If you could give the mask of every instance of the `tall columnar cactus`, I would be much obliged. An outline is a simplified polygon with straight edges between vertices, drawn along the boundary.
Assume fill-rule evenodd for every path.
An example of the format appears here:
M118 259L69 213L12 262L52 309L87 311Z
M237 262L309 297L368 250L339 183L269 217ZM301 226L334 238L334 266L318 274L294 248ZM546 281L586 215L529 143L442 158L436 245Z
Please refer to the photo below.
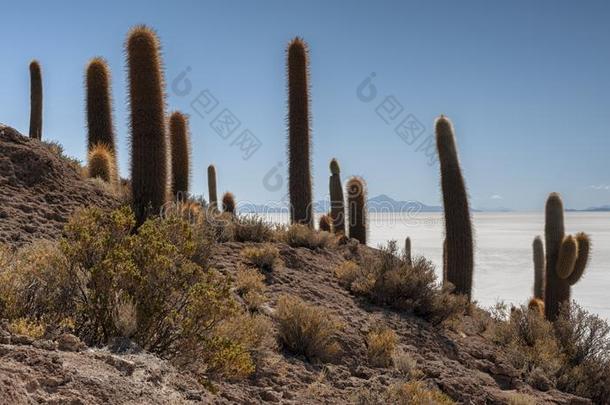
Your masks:
M111 163L114 168L118 169L117 160L117 151L112 116L112 105L110 89L110 71L106 62L103 58L96 57L89 62L86 69L86 96L88 137L87 141L89 152L97 145L104 144L111 155ZM115 175L111 182L118 182L118 175L117 170L114 170Z
M337 160L333 158L330 163L330 167L331 175L329 181L329 186L331 205L331 210L330 214L333 225L333 232L341 234L345 234L345 207L344 198L340 174L340 168Z
M358 177L353 177L348 181L346 186L347 192L349 220L348 229L349 227L349 237L356 239L362 244L366 244L367 238L367 227L366 186L364 180Z
M116 177L114 174L115 169L113 163L113 155L105 144L97 144L88 152L88 177L93 178L99 178L108 183L114 185L114 181Z
M222 202L223 212L224 212L235 215L236 211L236 204L234 196L231 192L227 192L223 195Z
M580 280L587 265L590 249L590 238L584 233L579 233L575 236L565 235L564 226L564 216L563 203L558 193L551 193L547 200L545 212L545 231L546 261L544 294L545 312L546 318L551 321L556 320L562 305L570 302L571 286Z
M533 246L533 252L534 272L535 276L534 279L534 298L540 300L544 299L544 265L545 267L544 249L542 239L538 236L534 239Z
M126 50L128 69L131 116L131 173L132 205L139 225L149 216L159 213L168 200L169 194L169 182L171 166L168 161L168 143L165 128L165 105L164 84L159 40L153 30L145 26L136 26L129 33L126 45Z
M216 170L214 165L209 165L207 171L208 180L209 200L210 207L212 210L216 210L218 206L217 191Z
M411 241L410 237L407 237L405 241L405 258L406 260L409 265L412 265L411 245Z
M305 224L313 228L312 183L310 165L310 124L308 70L308 53L306 44L302 39L297 37L289 43L287 51L288 92L288 122L289 140L288 144L289 166L289 190L291 210L291 222Z
M474 261L473 234L467 193L460 166L452 124L446 117L442 116L436 120L436 140L441 172L441 181L443 198L446 241L445 251L446 259L446 280L454 285L456 293L465 295L471 300Z
M176 200L185 201L188 196L189 190L190 164L190 153L188 124L187 117L180 112L176 111L171 114L169 122L171 145L172 171L172 194Z
M34 60L29 64L30 78L30 102L31 106L29 136L35 139L41 140L42 128L43 93L42 85L41 68L39 62Z

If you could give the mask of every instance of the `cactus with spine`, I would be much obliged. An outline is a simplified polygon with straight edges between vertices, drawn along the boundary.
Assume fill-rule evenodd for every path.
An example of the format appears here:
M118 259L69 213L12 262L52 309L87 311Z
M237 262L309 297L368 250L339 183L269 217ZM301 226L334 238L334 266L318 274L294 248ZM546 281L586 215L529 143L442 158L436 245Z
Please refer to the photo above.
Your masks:
M138 225L143 223L149 216L158 214L168 201L170 172L171 168L168 159L168 143L165 126L165 105L164 84L159 41L154 31L145 26L136 26L129 32L126 47L129 85L131 145L131 176L132 204Z
M97 144L88 152L88 164L87 169L89 178L99 178L113 186L116 178L115 173L114 175L115 169L113 163L113 156L108 147L104 144Z
M412 265L411 243L411 241L410 237L407 237L405 241L405 258L408 265Z
M547 200L545 210L545 237L546 259L544 297L545 317L552 322L556 320L563 305L569 305L571 293L571 286L580 280L585 270L588 261L590 250L590 240L587 234L579 233L574 236L565 234L563 201L558 193L551 193Z
M86 93L87 123L88 133L87 137L88 151L92 151L97 145L105 145L108 151L111 155L111 164L115 168L114 173L113 183L118 183L118 176L117 151L112 116L112 104L110 90L110 70L104 58L96 57L89 62L86 69Z
M327 214L325 214L320 217L319 222L319 229L320 231L331 232L332 230L332 221L331 217Z
M330 214L332 221L332 225L333 232L340 234L345 234L345 213L344 198L340 174L340 167L337 160L333 158L330 163L330 167L331 175L329 181L329 188L331 203L331 210Z
M349 237L357 240L362 244L366 244L367 240L367 225L366 186L364 179L357 177L353 177L348 180L346 187L348 204L348 221Z
M539 235L534 239L533 246L533 251L534 273L535 274L534 281L534 299L544 300L544 269L545 263L543 242Z
M190 163L190 153L188 123L187 117L180 112L176 111L171 114L169 122L171 144L172 178L172 193L176 201L186 201L189 191Z
M445 247L445 267L446 281L451 283L455 288L454 293L466 295L470 301L472 294L472 289L474 258L473 235L467 192L459 161L454 133L451 123L446 117L442 116L437 119L435 126L437 148L441 172L441 182L443 198L446 242Z
M208 186L209 196L209 208L215 211L218 209L217 188L216 174L216 170L214 165L209 165L207 169Z
M303 224L313 227L312 182L310 164L310 108L308 76L308 53L306 44L302 39L297 37L289 43L287 51L288 97L288 126L289 190L291 214L291 222Z
M43 99L42 79L41 74L41 68L39 62L34 60L29 64L30 78L30 105L31 109L30 114L30 123L29 134L30 138L41 140L42 136L42 121Z
M234 215L236 214L236 205L234 196L231 192L227 192L223 195L222 200L222 204L223 212L228 213Z

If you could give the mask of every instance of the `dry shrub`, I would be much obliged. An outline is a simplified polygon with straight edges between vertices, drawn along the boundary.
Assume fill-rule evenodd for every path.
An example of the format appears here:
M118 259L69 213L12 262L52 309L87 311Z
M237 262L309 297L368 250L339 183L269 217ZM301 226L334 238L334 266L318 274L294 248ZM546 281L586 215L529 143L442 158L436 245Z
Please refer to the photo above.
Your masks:
M271 244L266 243L259 247L246 247L241 253L242 256L260 269L260 270L270 272L280 261L280 255L278 249Z
M258 349L248 346L259 339L236 338L237 333L225 334L227 324L239 318L238 324L248 328L247 333L257 333L270 328L256 328L244 320L245 313L234 297L232 280L207 266L212 242L204 228L173 214L147 220L134 232L135 218L128 207L108 213L95 208L83 210L73 217L64 230L64 236L59 244L36 243L14 253L0 250L0 261L9 256L8 265L0 268L0 316L14 320L25 318L34 321L59 323L63 320L72 320L71 329L90 346L102 346L115 336L128 335L144 349L197 370L220 374L227 378L242 377L254 371L252 353Z
M39 339L43 337L46 328L44 324L24 318L20 318L12 321L9 325L9 329L11 333L19 335L23 335L28 336L35 339Z
M299 298L292 296L282 296L278 301L276 314L279 331L279 340L282 346L293 353L305 355L310 360L319 360L323 362L332 362L339 358L341 350L338 340L338 335L343 326L329 310L308 304Z
M560 368L563 362L563 357L560 351L558 343L554 336L552 324L544 319L538 311L530 310L525 306L511 310L509 315L506 307L496 306L494 317L500 319L507 317L508 321L499 321L491 328L492 340L508 349L508 357L512 364L524 374L528 375L537 368L545 374L548 378L552 378Z
M396 350L394 354L393 359L394 368L400 373L404 376L409 379L419 379L423 375L422 371L418 369L416 360L408 353L404 351L400 350Z
M445 405L456 404L453 400L439 390L428 387L424 381L410 381L409 382L398 384L394 384L389 387L384 397L385 401L382 403L401 405L414 405L418 404L437 405Z
M400 257L396 242L392 241L376 255L367 255L363 257L359 265L353 262L343 263L335 272L341 283L355 294L365 296L376 304L389 306L399 310L410 312L431 322L437 324L456 316L463 314L467 307L467 301L465 297L453 295L449 289L441 289L437 283L433 263L423 258L416 258L410 265L405 257Z
M396 349L397 341L397 335L393 330L386 327L378 328L373 330L368 334L366 339L368 359L370 364L375 367L390 367L393 363L393 357Z
M536 405L536 401L535 398L526 394L518 393L513 393L508 396L508 404L511 405Z
M323 231L317 231L305 225L299 224L294 224L286 228L278 230L279 239L292 247L304 247L312 250L330 247L335 242L331 234Z
M557 385L559 389L592 399L596 403L601 403L610 397L610 327L606 321L594 314L590 314L575 302L570 305L566 304L561 307L559 316L554 325L555 332L562 352L566 359L566 363L559 372Z
M234 226L234 241L239 242L268 242L274 240L274 230L272 226L261 218L257 216L249 216L240 216L235 219Z
M243 299L249 310L254 311L259 310L262 304L268 300L265 294L266 289L266 285L264 282L265 276L255 269L251 268L246 268L240 267L236 274L236 291Z

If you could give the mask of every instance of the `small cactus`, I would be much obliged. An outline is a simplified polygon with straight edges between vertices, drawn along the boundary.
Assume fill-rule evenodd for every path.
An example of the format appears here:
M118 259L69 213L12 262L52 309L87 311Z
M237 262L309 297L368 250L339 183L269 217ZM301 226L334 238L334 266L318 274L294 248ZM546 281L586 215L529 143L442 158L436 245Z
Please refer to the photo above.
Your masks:
M456 293L466 295L470 301L472 297L472 289L474 258L473 236L467 192L461 171L452 124L446 117L442 116L436 120L435 126L437 147L441 170L441 182L443 198L446 241L445 252L446 258L445 263L446 281L454 285Z
M42 121L43 99L43 94L41 72L41 68L39 62L34 60L29 64L30 78L30 105L31 109L30 116L30 123L29 134L30 138L41 140L42 136Z
M326 214L325 214L320 217L319 222L319 229L320 231L331 232L332 230L332 220L330 216Z
M138 224L142 224L150 215L159 213L168 200L169 194L169 182L171 166L168 161L168 145L165 127L165 98L159 40L153 30L145 26L136 26L129 33L126 45L129 85L131 144L131 173L132 205Z
M411 241L410 237L407 237L405 241L405 258L408 264L408 265L412 265L411 245Z
M176 201L185 201L188 196L189 190L190 164L190 153L188 124L187 117L179 111L171 114L169 122L171 144L172 172L172 193Z
M345 234L345 213L344 198L340 174L340 168L337 160L333 158L330 163L330 167L331 175L329 181L329 187L331 203L331 210L330 215L332 220L333 228L332 226L334 232L340 234Z
M541 300L544 299L544 265L545 267L544 249L542 239L538 236L534 239L533 246L533 252L534 272L535 276L534 281L534 298Z
M111 182L118 184L118 174L117 153L115 137L113 126L110 87L110 72L106 62L103 58L97 57L91 60L87 65L85 82L86 82L86 95L87 117L88 136L87 143L89 152L98 145L106 145L107 150L111 155L111 162L114 169L115 178Z
M545 211L545 236L546 260L544 298L545 317L552 322L556 320L562 305L570 302L571 286L580 280L587 264L590 250L590 240L587 234L580 233L575 236L565 235L564 224L564 212L562 198L556 193L551 193L547 199Z
M366 244L367 240L367 219L366 196L366 185L363 179L357 177L353 177L348 181L346 186L347 192L349 219L349 237L357 240L362 244Z
M116 176L114 175L113 156L107 146L103 144L97 144L88 152L88 165L87 169L89 178L99 178L112 185Z
M207 169L208 184L209 196L209 205L212 210L217 210L218 204L217 193L216 170L214 165L209 165Z
M528 306L528 310L535 312L537 314L542 317L543 316L545 311L544 308L544 301L540 299L534 297L529 301Z
M312 182L310 164L310 124L308 70L308 56L307 47L304 41L297 37L289 43L287 51L288 95L288 127L289 137L288 141L289 169L289 189L291 213L291 222L303 224L313 227Z
M223 195L222 202L223 212L235 215L236 211L236 205L234 196L231 192L227 192Z

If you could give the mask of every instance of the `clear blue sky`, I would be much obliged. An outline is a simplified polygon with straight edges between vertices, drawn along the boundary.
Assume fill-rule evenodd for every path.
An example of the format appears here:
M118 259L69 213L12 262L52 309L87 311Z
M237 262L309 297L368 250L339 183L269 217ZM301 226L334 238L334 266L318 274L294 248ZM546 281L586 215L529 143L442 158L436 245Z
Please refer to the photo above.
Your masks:
M263 185L264 176L286 156L285 46L294 35L303 36L310 46L312 107L314 188L317 200L328 193L328 161L335 155L340 161L344 176L356 174L366 178L371 196L384 193L399 199L416 199L428 204L440 204L438 166L428 164L425 153L401 140L393 128L410 113L426 127L425 137L430 135L434 118L443 112L454 121L466 181L475 207L506 207L525 210L541 210L548 191L561 191L567 206L579 208L610 203L610 1L421 1L300 1L248 1L84 2L10 2L3 4L0 31L0 121L27 134L29 122L29 61L35 57L42 62L44 89L43 137L60 141L70 155L85 159L85 124L83 74L87 59L98 55L107 58L112 69L115 118L122 175L128 176L128 136L123 46L129 27L142 22L157 29L162 42L168 87L168 110L178 109L191 114L193 174L193 192L207 194L205 169L210 162L217 165L219 189L233 191L238 199L259 202L280 199L286 192L286 181L280 189ZM210 121L226 107L242 122L234 135L225 141L210 126ZM249 129L263 144L248 161L232 142L243 129ZM220 102L210 116L200 118L189 104L205 88ZM376 113L376 107L390 94L405 108L391 126ZM377 97L367 104L357 97L357 86L373 71ZM171 82L188 65L191 94L181 97L171 91ZM279 171L285 177L286 164Z

